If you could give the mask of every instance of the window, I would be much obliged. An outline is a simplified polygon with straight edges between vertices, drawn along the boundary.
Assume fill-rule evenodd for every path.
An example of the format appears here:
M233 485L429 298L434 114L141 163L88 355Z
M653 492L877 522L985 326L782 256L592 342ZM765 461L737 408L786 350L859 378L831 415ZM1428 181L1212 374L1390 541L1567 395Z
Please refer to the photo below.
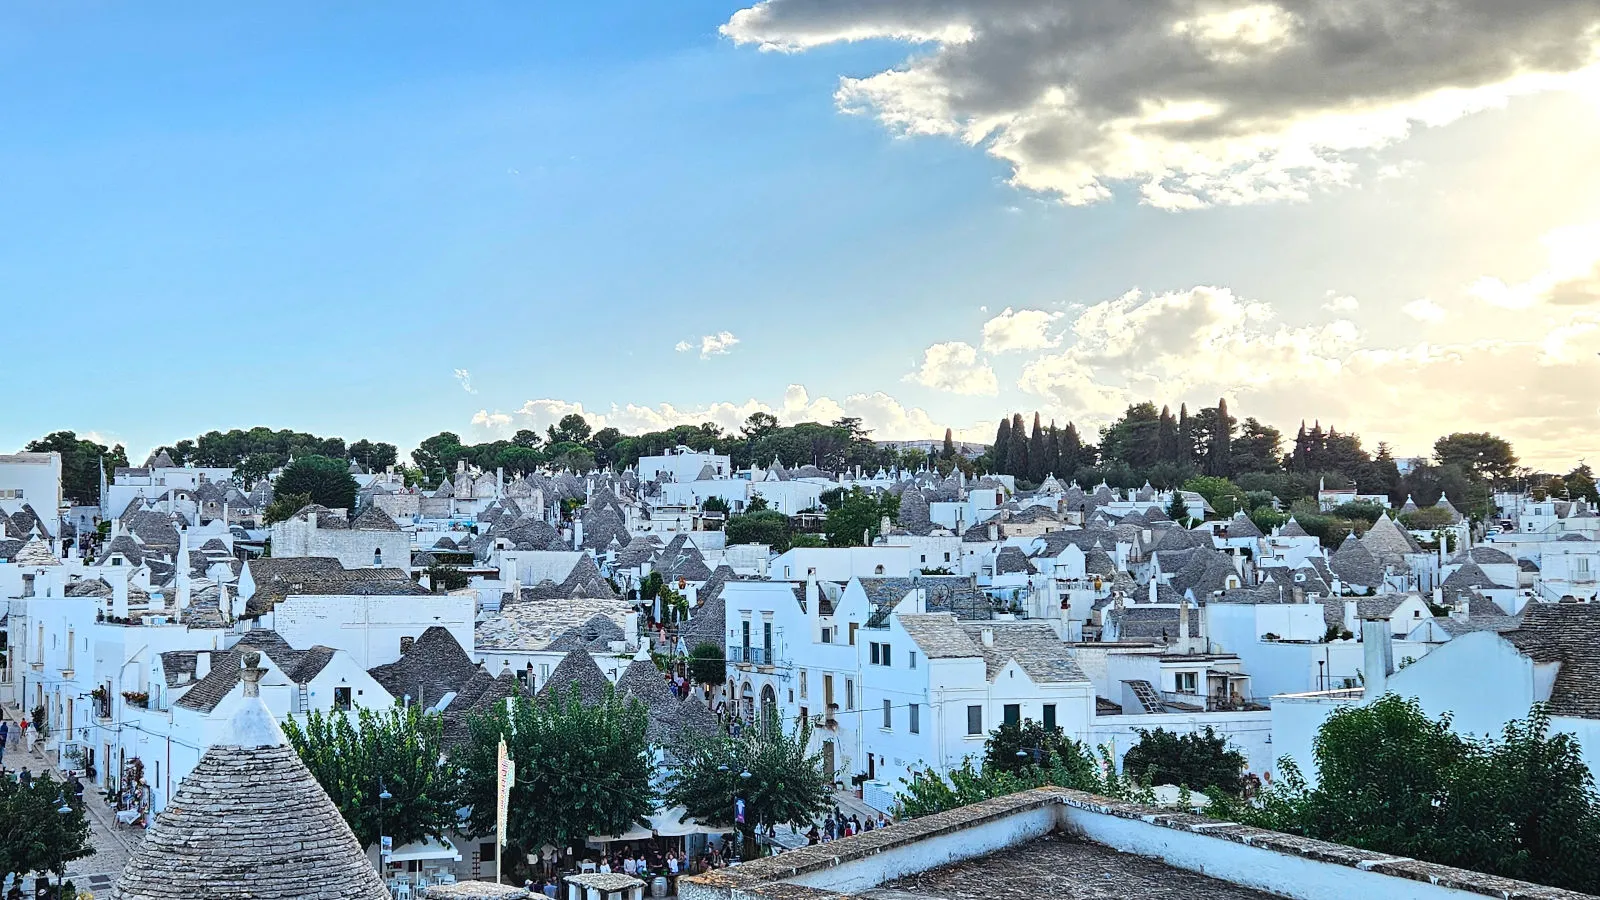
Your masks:
M1016 726L1020 725L1020 704L1006 704L1003 709L1004 718L1004 722L1009 725Z
M909 731L913 734L920 734L920 705L914 703L909 705L908 722Z
M341 711L350 711L352 705L351 692L351 688L346 686L334 687L334 709Z
M400 639L400 650L402 654L408 652L414 644L416 638L408 636L402 636Z
M374 566L382 566L382 548L374 548Z
M948 551L943 554L944 560L947 563L951 561L951 555Z
M870 663L874 665L880 664L881 656L880 649L881 645L877 642L869 642L869 653Z
M809 718L809 712L808 707L802 705L799 709L799 715L800 719L804 720Z
M849 645L853 646L856 645L856 640L858 625L857 623L851 622L848 627Z
M908 655L909 669L917 669L917 655L916 651L909 651Z
M1192 694L1197 692L1197 674L1194 672L1180 672L1175 674L1175 692Z
M751 622L747 619L742 622L742 646L745 652L744 661L748 661L748 653L751 643Z
M883 717L883 729L888 730L892 728L892 702L888 699L884 699L882 703Z
M874 571L874 575L884 575L885 570L883 565L880 564L875 566Z
M1056 704L1043 704L1043 726L1047 731L1055 728L1057 724L1056 711L1057 709Z
M496 862L496 856L497 844L493 842L488 843L480 843L479 858L481 862Z
M763 646L767 661L770 665L773 645L773 625L771 621L763 621Z
M890 644L884 643L881 650L882 658L882 665L887 666L891 666L892 664L891 652L892 648Z
M807 698L807 692L808 688L807 679L807 671L802 669L798 675L798 680L799 696L803 699Z
M833 629L825 627L821 629L821 643L828 644L832 644Z
M852 711L854 707L853 700L853 680L846 678L845 687L845 708Z
M983 734L983 720L982 707L979 705L969 705L967 708L967 734L970 736L978 736Z
M927 563L927 558L926 554L920 554L920 563Z

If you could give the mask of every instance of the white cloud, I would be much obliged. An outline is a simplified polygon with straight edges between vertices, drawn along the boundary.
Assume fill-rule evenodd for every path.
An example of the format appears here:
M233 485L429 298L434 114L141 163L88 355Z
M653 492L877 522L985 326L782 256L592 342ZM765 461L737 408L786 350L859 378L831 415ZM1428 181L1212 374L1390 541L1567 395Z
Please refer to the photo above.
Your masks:
M1469 287L1469 293L1491 305L1512 310L1528 309L1541 304L1560 306L1584 306L1600 303L1600 222L1571 226L1550 232L1542 238L1548 254L1547 268L1526 281L1509 284L1498 278L1483 277Z
M1442 321L1446 316L1446 310L1431 299L1424 297L1403 305L1400 309L1402 313L1418 321L1432 323Z
M741 402L721 402L685 407L664 403L652 406L632 403L613 404L605 411L589 410L580 403L548 398L528 401L516 412L523 420L517 425L541 431L567 414L582 414L593 428L615 427L627 434L654 431L685 424L698 425L709 421L728 431L736 431L752 413L762 412L774 415L787 425L805 421L829 422L845 416L859 417L875 439L894 440L941 438L946 427L952 427L958 440L981 441L992 438L992 425L980 422L967 425L936 421L922 408L905 406L895 398L882 392L852 394L839 401L825 396L813 398L803 385L791 384L775 404L752 399Z
M708 359L714 355L727 355L734 346L740 343L740 339L730 332L726 331L721 331L714 334L701 336L698 345L701 359ZM682 353L695 349L696 345L688 340L678 342L675 346L676 351Z
M458 368L454 370L453 376L461 385L465 392L476 395L477 391L472 385L470 371Z
M487 438L496 439L503 437L510 433L513 420L512 416L499 411L491 412L481 408L471 417L471 424Z
M900 134L950 136L1009 164L1012 184L1081 205L1106 199L1120 186L1137 185L1144 202L1167 209L1304 199L1320 189L1351 183L1372 151L1403 141L1416 126L1439 126L1521 94L1573 87L1593 60L1597 9L1590 0L1454 0L1408 5L1382 0L1215 0L1205 3L1109 0L884 0L865 4L829 0L763 0L733 14L721 31L737 43L793 52L844 41L893 40L925 46L895 69L841 80L835 99L845 112L871 115ZM1403 175L1403 165L1388 164L1376 176Z
M980 361L975 348L964 342L955 341L933 344L925 350L922 362L918 370L906 376L906 380L938 390L967 395L995 395L998 391L998 383L994 372L988 364Z
M986 322L982 330L984 351L992 353L1048 349L1060 345L1061 336L1050 334L1055 322L1062 317L1062 313L1031 309L1015 310L1008 306L1000 313Z
M1360 304L1356 297L1345 295L1339 295L1332 291L1326 293L1326 299L1321 308L1327 311L1339 313L1354 312L1360 308Z

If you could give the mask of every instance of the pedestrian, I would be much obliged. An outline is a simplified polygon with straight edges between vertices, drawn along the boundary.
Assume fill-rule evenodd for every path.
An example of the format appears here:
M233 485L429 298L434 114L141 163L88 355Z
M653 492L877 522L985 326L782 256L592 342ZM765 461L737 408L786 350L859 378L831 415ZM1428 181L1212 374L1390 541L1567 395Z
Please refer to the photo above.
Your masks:
M883 828L888 827L889 823L885 814L881 813L878 820L878 827Z
M9 736L9 723L0 718L0 756L3 756Z

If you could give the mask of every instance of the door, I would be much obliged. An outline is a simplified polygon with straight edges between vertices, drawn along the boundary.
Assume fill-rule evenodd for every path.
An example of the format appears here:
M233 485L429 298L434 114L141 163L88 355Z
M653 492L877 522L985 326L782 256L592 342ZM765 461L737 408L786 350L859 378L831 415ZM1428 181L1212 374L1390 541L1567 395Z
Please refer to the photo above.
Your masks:
M833 720L835 716L833 685L833 675L825 673L823 677L824 695L824 710L826 720Z
M822 749L825 776L830 782L835 780L835 771L836 769L834 744L832 740L823 742Z

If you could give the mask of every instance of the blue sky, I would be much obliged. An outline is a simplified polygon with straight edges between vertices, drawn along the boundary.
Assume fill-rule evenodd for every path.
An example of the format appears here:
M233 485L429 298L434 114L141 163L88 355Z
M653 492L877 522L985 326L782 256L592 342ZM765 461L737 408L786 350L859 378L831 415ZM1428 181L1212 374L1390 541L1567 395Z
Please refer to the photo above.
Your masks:
M1549 301L1550 287L1586 277L1585 260L1559 262L1541 237L1600 219L1593 95L1571 86L1527 91L1486 111L1460 112L1345 152L1350 171L1314 174L1302 197L1228 200L1213 183L1181 203L1141 196L1140 181L1103 162L1106 196L1088 203L1053 173L1083 160L1032 134L1022 156L944 128L979 114L928 108L900 87L852 101L842 80L910 70L949 51L917 22L887 28L817 0L677 2L393 4L19 4L0 20L0 376L8 386L0 447L66 427L147 448L213 428L265 425L413 443L442 429L479 439L578 409L627 430L711 418L731 424L758 407L790 419L859 413L885 437L982 435L1004 410L1025 409L1095 424L1133 399L1209 404L1226 392L1239 410L1291 429L1300 415L1342 423L1416 453L1446 430L1495 428L1552 462L1580 453L1595 424L1593 400L1562 393L1572 383L1595 385L1593 305ZM1029 312L1024 338L986 325L1006 308ZM960 20L986 38L1013 31L979 12ZM1473 291L1487 277L1506 290Z

